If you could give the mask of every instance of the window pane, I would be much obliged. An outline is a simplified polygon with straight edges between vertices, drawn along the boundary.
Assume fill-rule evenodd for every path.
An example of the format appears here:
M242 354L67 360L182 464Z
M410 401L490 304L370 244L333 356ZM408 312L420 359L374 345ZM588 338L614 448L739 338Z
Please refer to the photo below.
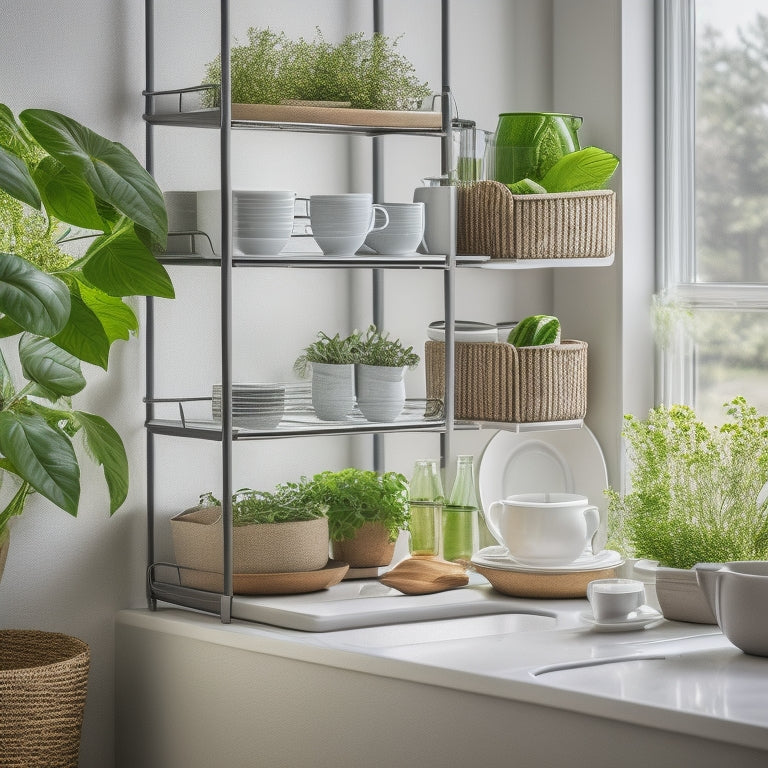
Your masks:
M768 314L761 312L747 312L695 309L694 335L698 342L695 349L695 404L697 413L701 419L710 423L722 423L725 417L722 405L737 396L743 396L762 413L768 413Z
M696 20L696 250L695 281L700 282L723 282L752 283L768 281L768 4L763 0L695 0Z

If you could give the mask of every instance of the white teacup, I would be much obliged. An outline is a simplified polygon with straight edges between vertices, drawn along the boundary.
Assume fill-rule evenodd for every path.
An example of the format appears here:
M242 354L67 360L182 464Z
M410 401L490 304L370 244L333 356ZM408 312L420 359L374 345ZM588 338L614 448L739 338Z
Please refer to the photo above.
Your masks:
M489 529L496 539L509 550L510 556L521 564L536 566L550 566L563 565L573 562L591 546L600 521L598 507L590 505L586 496L564 493L531 493L511 496L491 503L486 519Z
M646 602L644 582L630 579L600 579L589 582L587 586L587 598L591 605L594 618L599 621L617 621L626 619Z
M326 255L353 255L362 245L370 232L382 229L389 223L389 215L382 206L373 204L371 193L349 193L334 195L312 195L309 200L309 214L313 237ZM377 210L382 213L383 223L377 226L375 220Z
M389 222L384 228L371 232L365 240L365 245L380 254L401 255L415 252L423 240L425 224L425 207L423 202L415 203L384 203L380 206L388 212Z

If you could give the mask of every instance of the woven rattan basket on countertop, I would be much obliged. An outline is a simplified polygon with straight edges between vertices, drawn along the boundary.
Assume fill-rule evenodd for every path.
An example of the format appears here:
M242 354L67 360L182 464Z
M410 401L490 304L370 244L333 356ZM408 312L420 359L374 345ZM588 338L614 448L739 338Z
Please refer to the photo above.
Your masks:
M457 252L463 254L483 254L495 259L538 259L611 258L615 248L615 194L609 190L597 190L552 194L513 195L504 184L494 181L480 181L458 186Z
M585 416L587 405L587 343L582 341L565 340L559 344L529 347L516 347L507 343L487 342L456 342L455 347L455 418L462 420L524 423L580 419ZM425 347L426 395L428 400L443 400L445 389L445 344L438 341L427 341Z

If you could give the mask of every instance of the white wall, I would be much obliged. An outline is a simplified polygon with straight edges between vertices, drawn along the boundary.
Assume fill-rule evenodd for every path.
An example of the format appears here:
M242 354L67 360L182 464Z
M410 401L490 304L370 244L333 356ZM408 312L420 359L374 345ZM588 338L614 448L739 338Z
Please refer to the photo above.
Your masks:
M36 499L12 530L12 545L0 591L0 626L41 628L72 633L90 642L93 658L81 762L83 768L110 768L113 739L112 622L116 609L143 604L145 549L144 495L143 360L140 340L115 347L108 376L89 370L91 384L77 406L107 416L123 436L130 458L132 481L128 502L110 521L106 512L107 494L98 472L85 461L81 513L76 520ZM492 131L500 111L553 110L587 113L586 131L593 142L620 151L622 90L619 78L621 53L620 0L453 0L452 77L459 112ZM3 87L0 98L15 111L31 106L58 109L127 146L143 158L143 4L135 0L72 0L65 4L39 0L5 0L4 13L15 21L0 50ZM608 442L617 424L622 373L618 359L621 285L617 268L580 275L575 293L548 273L460 274L457 283L457 317L498 322L557 307L571 325L570 335L588 338L598 369L590 395L590 421ZM337 272L289 270L237 272L236 299L256 309L236 322L237 378L289 376L293 359L318 329L350 328L368 321L368 277L350 281ZM330 137L235 134L235 186L293 185L302 194L365 186L371 169L365 140ZM218 377L215 341L218 334L217 272L173 269L178 300L158 302L158 315L166 331L158 338L158 359L164 363L156 395L205 394ZM369 441L335 439L247 445L236 451L235 484L265 485L364 459ZM370 32L369 4L347 0L287 0L282 3L234 3L233 30L241 38L250 24L282 26L292 35L311 35L318 24L330 39L360 28ZM194 503L200 491L218 488L217 446L158 439L160 534L165 518ZM216 4L194 0L188 4L157 2L159 18L171 36L157 53L164 71L155 82L157 87L194 84L216 49L215 22L173 21L185 8L216 9ZM436 271L386 274L385 327L420 349L427 323L442 316L442 282ZM157 174L164 189L216 187L216 134L157 130ZM440 87L436 0L386 0L385 32L406 32L400 46L435 89ZM385 189L388 200L408 200L420 178L439 170L438 141L392 138L385 142ZM388 466L409 475L415 457L439 454L439 442L433 435L387 437ZM569 36L583 10L606 19L599 39L579 48ZM488 433L458 434L455 447L462 452L480 452ZM410 392L424 392L423 371L409 374ZM600 304L608 307L598 326L586 309ZM597 93L578 85L583 75L601 83ZM609 466L617 466L616 445L610 444ZM161 535L160 555L168 554Z

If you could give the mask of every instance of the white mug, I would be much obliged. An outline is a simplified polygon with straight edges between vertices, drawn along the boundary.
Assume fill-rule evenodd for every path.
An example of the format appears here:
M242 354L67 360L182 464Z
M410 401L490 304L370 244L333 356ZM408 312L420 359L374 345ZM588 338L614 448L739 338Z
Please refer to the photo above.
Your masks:
M389 215L384 207L372 204L372 195L368 193L349 193L334 195L312 195L309 200L309 214L313 236L325 255L337 255L342 256L353 255L364 244L367 234L385 228L389 222ZM383 224L376 226L376 211L382 212Z
M591 605L594 618L599 621L613 621L626 620L630 615L646 602L644 583L636 580L616 578L618 579L600 579L589 582L587 586L587 598Z
M563 493L532 493L511 496L491 503L486 520L490 531L499 542L508 549L511 557L522 564L536 566L550 566L563 565L573 562L591 545L600 523L599 510L583 495Z
M389 223L383 228L379 228L369 233L364 244L379 254L398 255L413 253L423 242L425 226L425 207L423 203L382 203L381 207L385 209L389 217Z

